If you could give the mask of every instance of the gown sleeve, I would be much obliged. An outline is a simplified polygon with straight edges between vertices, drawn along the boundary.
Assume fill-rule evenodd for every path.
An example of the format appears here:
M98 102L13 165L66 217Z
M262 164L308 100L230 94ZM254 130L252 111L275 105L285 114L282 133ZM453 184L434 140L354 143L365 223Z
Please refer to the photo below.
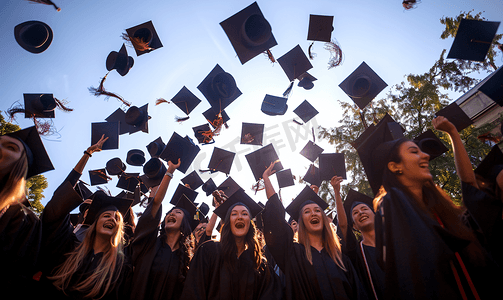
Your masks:
M149 248L154 247L158 234L158 230L162 212L162 203L159 208L155 217L152 217L151 211L153 204L153 200L147 207L142 215L139 219L135 230L134 237L133 241L131 245L132 249L132 260L133 264L137 262L138 258L143 255L145 251Z
M193 257L191 261L188 273L186 278L182 295L180 299L199 300L211 299L211 286L215 285L214 289L219 287L219 282L214 282L216 276L214 276L213 272L217 267L216 262L219 256L218 246L216 242L210 241L200 244L200 246Z

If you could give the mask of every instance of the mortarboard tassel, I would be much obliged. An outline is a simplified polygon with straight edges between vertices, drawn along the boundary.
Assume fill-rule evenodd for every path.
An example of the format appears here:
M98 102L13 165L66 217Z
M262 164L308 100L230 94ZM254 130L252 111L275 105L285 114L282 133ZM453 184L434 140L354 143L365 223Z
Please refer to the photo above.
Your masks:
M108 181L112 180L112 178L107 175L107 174L100 170L91 170L90 172L98 176L103 179L107 180Z
M175 118L176 122L179 122L180 123L185 121L189 119L190 118L189 116L185 117L181 118L183 117L180 117L176 116Z
M304 124L300 122L295 119L293 119L293 123L294 122L299 125L304 125Z
M288 97L293 88L294 82L294 80L292 80L289 86L285 92L283 94L284 97Z
M314 41L313 41L308 48L308 55L311 60L313 60L316 55L317 54L312 52L312 48L314 44Z
M248 144L253 142L255 137L250 133L246 133L243 137L242 143L243 142L244 144Z
M90 87L88 89L90 93L97 97L103 95L107 96L106 97L105 99L112 97L116 98L121 101L125 105L129 107L131 106L131 103L130 103L126 101L120 96L114 93L106 91L104 88L104 83L106 79L106 78L110 72L108 72L101 80L98 88Z
M25 111L24 107L20 104L19 105L9 108L6 112L9 118L9 122L11 122L15 119L15 115L18 113L25 113Z
M58 12L61 11L61 7L60 9L56 4L49 0L26 0L33 3L37 3L41 4L50 5L54 6L54 7Z
M33 117L33 120L36 128L39 134L45 136L50 135L56 132L56 131L54 128L52 120L50 121L42 121L38 119L35 117Z
M66 104L69 102L65 100L60 100L56 98L54 98L55 101L58 108L65 112L70 112L74 110L71 108L66 107L65 104Z
M487 132L487 133L480 135L476 138L478 139L482 142L485 143L486 141L490 141L496 144L497 144L501 141L501 137L494 136L490 133L492 132Z
M169 103L167 104L171 103L169 101L164 99L165 98L160 98L156 100L155 104L156 106L161 104L162 103Z
M276 61L271 51L270 50L269 48L266 52L265 50L265 53L269 60L273 63L277 62Z
M328 63L328 69L330 69L338 66L342 63L343 55L342 51L340 47L335 39L333 39L329 42L325 43L325 47L324 48L330 52L330 59Z
M122 36L121 34L122 39L126 41L128 45L139 51L146 51L154 49L150 47L149 44L140 38L135 37L131 37L126 33L122 33Z

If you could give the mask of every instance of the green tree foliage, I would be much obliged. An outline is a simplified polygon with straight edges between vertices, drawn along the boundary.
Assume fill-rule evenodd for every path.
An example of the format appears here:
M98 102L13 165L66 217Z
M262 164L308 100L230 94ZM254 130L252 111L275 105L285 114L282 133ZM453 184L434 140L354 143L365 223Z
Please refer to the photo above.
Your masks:
M26 184L27 190L27 197L32 209L35 213L40 214L44 208L41 202L41 199L44 198L43 191L48 185L46 178L42 175L36 175L29 179ZM3 135L12 132L22 129L17 125L6 121L0 111L0 135Z
M472 75L481 71L492 71L490 67L494 68L495 44L493 44L490 53L485 62L479 63L460 60L445 60L446 50L442 51L439 58L425 74L410 74L406 76L406 80L393 86L384 99L376 99L362 111L353 103L338 100L343 112L343 117L339 122L339 126L328 128L320 126L319 137L326 140L335 147L336 152L341 152L345 153L346 167L350 181L342 187L343 199L350 188L371 196L372 192L366 178L364 170L356 150L351 145L365 130L365 124L375 124L388 112L405 130L405 136L412 139L428 129L433 129L431 121L434 117L435 113L454 100L449 98L448 91L466 92L478 82ZM460 203L461 199L460 190L460 183L455 170L452 150L430 162L430 170L437 184L445 190L455 202ZM495 124L488 124L478 128L470 127L462 131L461 135L468 153L473 164L477 165L490 149L490 146L479 141L477 137L493 128ZM481 13L474 15L465 12L454 18L443 17L440 21L447 27L442 34L442 38L454 37L461 18L481 19ZM330 205L334 206L330 185L325 182L320 188L320 193ZM450 150L450 142L448 136L434 130L437 135ZM494 43L498 43L503 35L498 35Z

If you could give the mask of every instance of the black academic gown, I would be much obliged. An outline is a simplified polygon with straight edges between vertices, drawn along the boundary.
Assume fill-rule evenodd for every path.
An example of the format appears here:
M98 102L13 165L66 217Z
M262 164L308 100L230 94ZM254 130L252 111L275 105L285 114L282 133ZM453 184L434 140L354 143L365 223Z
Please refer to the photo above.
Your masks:
M102 258L103 253L95 253L91 250L85 257L82 262L81 266L73 276L70 282L70 290L65 295L54 287L48 277L54 274L55 268L63 263L66 258L66 254L73 251L80 243L73 231L74 229L70 221L70 212L81 204L82 200L79 195L74 189L73 180L65 180L58 188L51 199L46 206L41 217L43 229L42 242L43 248L40 267L44 275L41 281L41 288L45 297L53 299L85 299L81 293L71 289L72 285L83 280L93 273ZM108 292L102 299L123 299L129 295L129 286L128 282L132 273L132 267L127 262L126 257L121 273L117 275L117 279L114 289Z
M385 299L462 299L452 267L456 268L459 276L463 277L455 252L459 253L482 299L490 298L499 293L497 283L501 284L501 277L495 265L491 266L489 262L479 262L479 265L474 265L467 259L465 251L469 242L455 237L419 208L414 200L398 189L392 188L383 199L376 213L375 225L376 235L376 250L385 272ZM470 295L470 290L464 279L460 280L466 293ZM488 259L482 255L481 260Z
M384 299L383 295L385 280L385 274L381 267L377 262L376 249L374 247L363 245L364 256L362 253L360 242L357 241L356 237L350 229L348 229L346 240L340 231L340 227L338 227L338 234L341 238L342 251L351 261L368 295L369 299ZM373 283L374 290L371 288ZM372 284L371 283L370 278L372 278ZM373 294L375 289L375 295Z
M285 289L286 299L368 299L363 287L350 260L347 256L342 255L344 265L348 271L341 270L330 257L324 248L321 252L311 247L313 265L307 260L304 246L293 241L293 232L288 224L285 220L285 210L276 193L268 199L265 210L262 212L264 223L264 233L267 246L278 265L285 275L286 284Z
M32 278L36 271L36 264L39 254L41 238L42 234L41 229L41 223L38 217L30 210L21 204L15 204L6 209L0 219L0 270L0 294L5 296L8 295L18 295L19 291L25 291L23 295L29 298L35 283Z
M200 245L191 262L181 299L193 300L214 299L242 300L273 299L282 299L282 292L279 280L275 274L269 271L265 261L263 262L258 271L254 268L252 259L253 253L251 249L245 250L239 258L235 256L231 257L231 269L224 262L220 242L208 241Z
M149 299L179 299L184 285L184 279L180 274L181 250L171 251L171 248L158 236L159 230L159 224L161 220L162 205L154 218L151 213L152 203L145 210L138 222L135 232L135 236L131 245L132 261L135 269L132 286L132 291L130 299L134 300Z

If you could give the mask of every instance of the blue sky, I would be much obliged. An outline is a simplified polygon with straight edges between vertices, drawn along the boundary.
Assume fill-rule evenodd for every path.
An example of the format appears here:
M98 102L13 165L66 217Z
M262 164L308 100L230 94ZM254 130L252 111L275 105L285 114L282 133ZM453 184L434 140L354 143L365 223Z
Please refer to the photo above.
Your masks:
M318 79L310 92L295 86L288 101L289 109L284 116L271 117L261 113L260 106L265 94L280 96L290 83L279 64L272 64L261 54L242 66L219 23L252 3L254 1L152 1L109 0L105 1L76 1L54 0L63 10L57 13L53 7L17 0L3 0L0 6L0 73L0 110L4 111L17 101L23 104L23 93L53 93L57 99L66 99L73 112L56 111L54 122L59 134L44 138L44 143L55 167L54 171L45 173L49 183L43 205L49 200L53 192L74 166L90 143L91 122L101 122L121 105L119 101L91 96L87 87L98 85L101 77L106 74L105 61L110 52L119 50L123 42L120 36L126 29L151 20L164 46L150 53L137 57L131 47L127 52L136 60L133 67L124 78L114 71L107 77L106 89L117 93L137 107L149 103L149 134L120 135L120 149L103 151L92 156L81 179L89 183L87 170L103 168L109 159L119 156L124 162L129 149L141 149L148 155L145 146L159 136L168 141L173 132L193 137L192 127L205 123L202 113L210 106L196 87L217 64L234 76L242 95L225 110L230 116L229 129L224 129L213 145L200 146L201 151L187 174L193 169L206 168L214 146L237 152L230 175L257 201L266 202L264 191L254 194L250 189L254 179L244 156L260 147L238 144L242 122L263 123L266 127L264 146L273 143L285 168L292 168L294 174L303 175L311 163L298 153L311 137L311 127L320 125L327 127L336 126L342 114L336 100L351 101L337 85L364 61L389 85L377 97L382 98L408 74L426 73L443 49L449 49L453 39L441 40L442 26L438 20L443 16L456 16L462 11L484 11L483 16L490 21L501 21L503 1L423 1L415 10L403 11L401 0L371 1L364 0L342 1L291 1L273 0L256 2L271 25L278 44L270 50L277 59L298 44L307 52L310 41L306 40L309 14L334 15L332 38L337 39L345 55L341 66L327 70L329 55L321 42L314 43L314 51L317 55L309 72ZM54 33L54 40L48 49L40 54L30 54L16 43L13 32L16 25L29 20L39 20L49 25ZM177 124L174 116L185 116L175 105L154 105L157 98L171 99L184 85L202 100L185 123ZM309 124L300 127L291 121L295 116L293 110L306 99L320 112ZM286 205L304 186L298 185L281 190ZM167 193L166 204L183 175L177 171ZM202 174L203 181L212 176L218 185L226 179L224 174ZM16 123L24 128L32 125L32 121L18 117ZM118 191L115 178L106 186L116 195ZM327 153L335 152L332 146L317 140ZM199 189L198 202L210 202ZM140 167L128 166L127 172L143 172ZM498 66L502 64L501 55L496 58ZM452 101L460 95L451 93Z

